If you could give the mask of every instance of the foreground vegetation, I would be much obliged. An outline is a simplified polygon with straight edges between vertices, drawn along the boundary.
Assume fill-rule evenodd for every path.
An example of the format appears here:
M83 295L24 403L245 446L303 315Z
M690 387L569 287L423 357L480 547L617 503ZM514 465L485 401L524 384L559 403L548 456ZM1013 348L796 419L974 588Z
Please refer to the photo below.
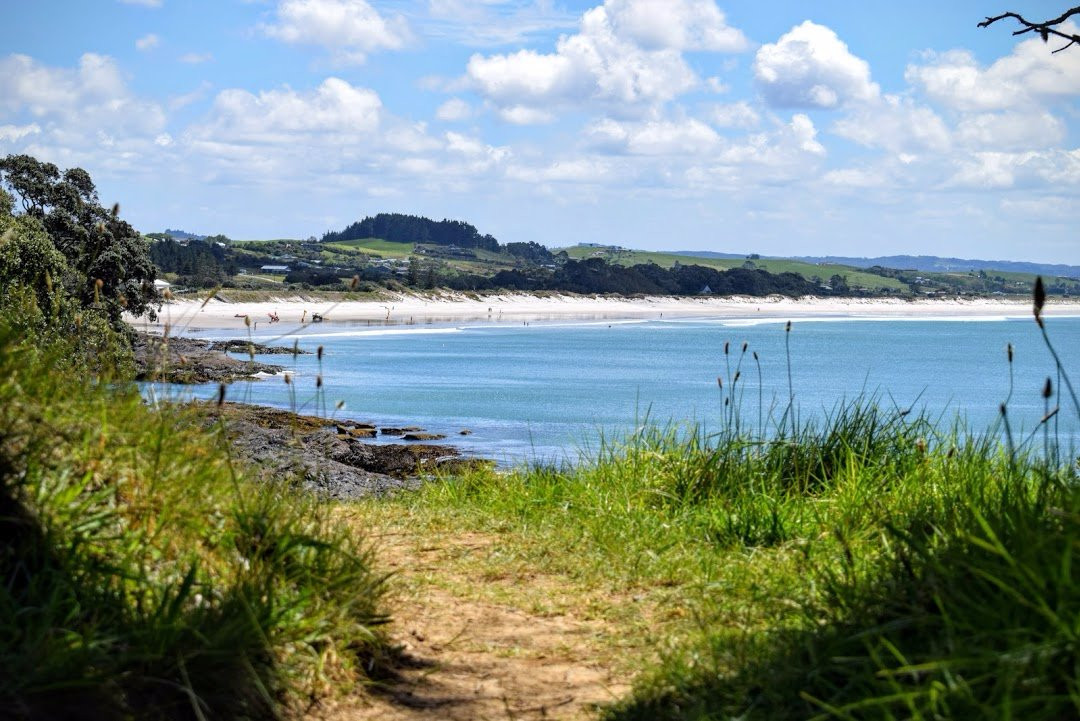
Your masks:
M1075 459L1022 448L1012 451L1000 436L938 431L928 420L881 409L870 400L839 408L825 423L792 425L787 417L765 436L736 428L737 413L728 408L729 431L709 438L685 429L647 429L621 443L607 445L582 465L521 469L505 474L483 472L426 487L418 493L356 507L365 527L408 527L430 539L495 533L491 551L461 560L477 578L554 574L579 600L552 595L549 611L601 617L611 624L611 662L636 681L633 695L601 712L606 719L1005 718L1065 718L1080 715L1079 587L1073 582L1073 555L1080 542L1080 496ZM525 589L501 602L538 601Z
M384 655L383 613L379 606L382 580L361 537L334 529L325 506L280 484L255 484L230 460L222 429L206 428L193 411L178 407L147 408L135 390L81 378L72 371L65 348L41 350L1 329L0 340L0 705L15 718L224 718L275 716L283 709L366 677Z
M470 583L469 594L503 593L500 603L528 603L603 617L613 630L609 663L637 683L632 695L599 711L607 719L1059 718L1080 716L1080 592L1073 580L1073 552L1080 547L1080 488L1075 450L1051 440L1052 403L1066 385L1062 412L1080 412L1065 366L1053 367L1044 392L1047 414L1032 446L1011 437L1004 405L1002 426L978 437L878 406L872 399L839 408L824 423L799 423L792 408L766 428L743 415L739 369L753 357L745 346L721 384L722 434L650 427L571 466L534 466L503 473L481 470L428 483L419 492L353 504L360 526L342 525L342 510L302 495L284 478L256 484L233 459L223 427L182 406L147 407L132 384L120 311L153 312L147 249L112 212L101 210L88 177L16 158L0 168L25 209L16 216L13 196L0 195L0 673L0 708L16 718L270 718L300 712L306 704L371 679L390 666L383 580L363 539L369 531L405 527L430 537L497 534L488 553L460 560L479 579L550 574L569 592L531 593L522 585ZM1035 293L1036 323L1047 295L1040 280Z
M0 708L5 718L150 719L271 718L368 678L386 665L382 579L361 536L334 527L327 507L291 488L287 477L256 484L232 458L224 429L182 405L146 406L133 382L129 331L120 319L121 312L152 314L156 296L147 246L118 215L99 206L90 176L18 156L0 161L0 179L15 195L0 190Z

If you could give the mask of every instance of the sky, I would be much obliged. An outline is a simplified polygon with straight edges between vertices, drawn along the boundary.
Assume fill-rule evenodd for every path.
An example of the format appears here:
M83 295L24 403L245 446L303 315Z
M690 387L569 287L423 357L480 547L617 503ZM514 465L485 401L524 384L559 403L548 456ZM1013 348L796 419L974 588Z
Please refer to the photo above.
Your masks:
M170 228L247 239L317 236L379 211L465 220L504 242L534 241L553 247L589 242L657 250L696 250L773 255L856 255L919 254L1080 264L1077 201L1080 196L1080 46L1052 54L1061 43L1014 35L1010 20L979 30L982 17L1011 9L1039 21L1058 15L1067 3L1021 0L925 2L640 0L0 0L0 155L22 153L92 173L104 205L119 201L122 215L145 233Z

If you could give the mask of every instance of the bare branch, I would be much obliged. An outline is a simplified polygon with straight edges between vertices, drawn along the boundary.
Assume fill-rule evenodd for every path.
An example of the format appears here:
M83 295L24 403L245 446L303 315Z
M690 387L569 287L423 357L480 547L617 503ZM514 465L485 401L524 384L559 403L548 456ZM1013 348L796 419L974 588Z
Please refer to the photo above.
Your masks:
M1080 44L1080 35L1060 31L1056 27L1072 17L1080 15L1080 5L1065 11L1059 17L1040 22L1032 22L1017 13L1009 11L997 16L988 17L982 22L978 23L978 27L985 28L1001 20L1008 18L1014 19L1024 27L1013 32L1014 37L1020 35L1031 32L1036 32L1040 35L1044 42L1048 42L1050 35L1062 38L1069 41L1066 45L1051 52L1057 53L1075 44Z

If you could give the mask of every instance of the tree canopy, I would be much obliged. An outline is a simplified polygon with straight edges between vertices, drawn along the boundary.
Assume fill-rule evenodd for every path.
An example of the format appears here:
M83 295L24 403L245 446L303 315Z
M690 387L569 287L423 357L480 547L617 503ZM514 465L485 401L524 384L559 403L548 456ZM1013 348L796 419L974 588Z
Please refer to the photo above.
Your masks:
M329 242L375 238L396 242L429 244L488 250L496 252L500 250L500 243L491 235L481 235L473 225L462 221L450 220L434 221L426 217L394 213L381 213L351 224L339 232L328 232L322 237L322 242Z
M54 248L67 261L59 278L51 278L51 282L61 284L66 293L82 307L102 309L112 325L120 327L122 314L125 310L136 316L147 314L153 317L159 299L153 284L157 272L149 254L149 246L132 226L119 218L118 205L108 209L100 204L95 186L89 174L79 167L61 172L57 166L26 155L10 155L0 161L0 184L13 193L14 202L1 197L1 205L39 223Z

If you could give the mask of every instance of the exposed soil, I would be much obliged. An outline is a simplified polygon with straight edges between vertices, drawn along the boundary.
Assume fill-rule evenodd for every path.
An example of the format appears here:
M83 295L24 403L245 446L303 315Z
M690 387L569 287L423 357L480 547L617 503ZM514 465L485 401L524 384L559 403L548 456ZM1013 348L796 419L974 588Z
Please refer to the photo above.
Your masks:
M610 703L629 691L630 685L601 660L609 654L613 629L601 620L578 618L566 612L533 612L477 598L467 590L481 580L462 575L449 560L463 553L487 553L496 539L476 533L440 538L438 547L422 545L425 539L415 534L397 533L376 537L379 564L393 573L389 603L394 610L394 630L408 660L398 679L310 714L310 718L328 721L479 721L491 719L593 719L598 705ZM524 578L483 579L484 585L505 584L510 591L524 583L531 588L558 580L535 577Z

